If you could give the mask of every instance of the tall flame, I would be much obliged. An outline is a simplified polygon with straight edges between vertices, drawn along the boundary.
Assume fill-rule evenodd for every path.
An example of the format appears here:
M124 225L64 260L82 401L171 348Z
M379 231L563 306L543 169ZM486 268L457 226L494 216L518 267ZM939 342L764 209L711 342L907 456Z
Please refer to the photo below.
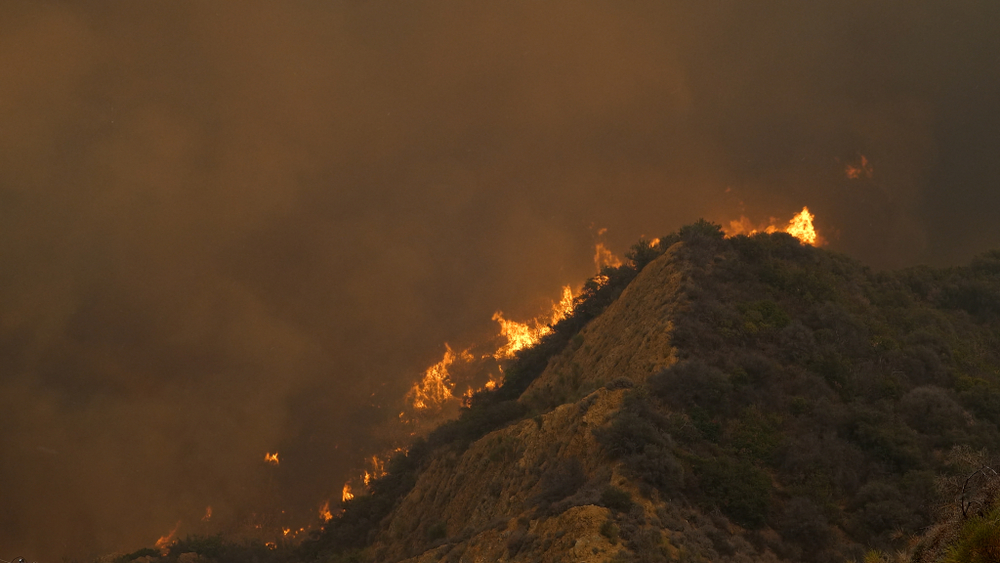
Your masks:
M738 220L731 221L728 228L723 228L727 236L746 235L753 235L761 232L766 233L785 232L800 240L804 244L819 246L824 243L813 225L814 215L808 211L808 206L804 208L790 220L786 226L780 227L774 224L778 221L772 217L768 225L755 226L745 215Z
M818 236L813 224L814 215L810 213L807 207L803 207L802 211L792 218L785 230L785 232L799 239L802 243L814 246L817 244Z
M413 387L407 396L415 409L422 410L440 406L452 397L453 384L450 379L448 369L457 357L468 361L474 357L466 350L456 355L446 342L446 350L442 360L428 368L420 382Z
M352 491L350 483L345 483L342 490L342 502L346 502L353 499L355 496Z
M207 505L206 510L204 516L202 517L202 521L210 521L210 520L212 516L212 507Z

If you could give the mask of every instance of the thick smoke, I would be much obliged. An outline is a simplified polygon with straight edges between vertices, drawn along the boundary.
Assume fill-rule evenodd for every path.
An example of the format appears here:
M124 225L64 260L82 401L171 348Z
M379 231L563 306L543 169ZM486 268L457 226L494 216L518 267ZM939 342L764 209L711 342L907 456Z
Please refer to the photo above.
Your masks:
M0 441L0 546L9 553L43 561L147 546L182 520L181 532L248 527L264 513L310 514L338 489L363 454L377 449L408 385L452 343L489 330L494 310L522 319L592 273L592 247L597 228L607 227L610 246L620 252L641 235L658 236L694 219L787 218L808 204L830 246L878 267L956 263L1000 243L1000 3L913 0L538 2L56 2L11 0L0 8ZM872 172L850 180L844 171L865 156ZM263 463L264 453L281 451L278 468ZM212 523L200 523L207 505L214 507Z

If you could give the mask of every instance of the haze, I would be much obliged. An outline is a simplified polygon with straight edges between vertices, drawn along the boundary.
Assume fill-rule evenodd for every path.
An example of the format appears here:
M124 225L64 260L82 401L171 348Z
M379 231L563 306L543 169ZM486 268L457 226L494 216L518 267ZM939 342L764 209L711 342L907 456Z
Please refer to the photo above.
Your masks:
M405 391L445 348L494 331L493 311L521 319L536 315L568 284L577 286L593 273L593 245L599 238L619 255L642 235L658 236L698 219L785 218L808 204L829 247L878 268L960 263L1000 242L1000 3L968 0L666 1L598 2L58 2L9 0L0 6L0 545L1 557L45 561L144 548L182 521L180 533L236 529L267 513L312 514L359 466L361 456L381 449ZM871 172L848 178L864 156ZM262 456L279 450L281 466L267 465ZM207 505L214 507L212 523L200 523Z

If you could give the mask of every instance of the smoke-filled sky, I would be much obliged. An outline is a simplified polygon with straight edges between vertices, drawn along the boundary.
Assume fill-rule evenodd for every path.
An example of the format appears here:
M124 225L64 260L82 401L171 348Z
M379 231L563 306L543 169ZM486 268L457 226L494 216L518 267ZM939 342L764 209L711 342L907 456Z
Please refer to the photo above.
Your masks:
M181 521L181 533L196 531L208 504L219 529L283 509L313 512L377 446L409 385L452 344L493 331L492 312L523 319L539 312L564 284L578 285L592 274L596 234L619 255L642 235L659 236L703 216L712 220L787 218L808 204L831 247L879 268L960 263L1000 243L1000 3L984 0L759 0L511 1L108 2L8 0L0 4L0 505L0 556L46 560L146 547ZM844 172L864 156L869 166L854 180ZM263 453L278 450L281 466L265 465Z

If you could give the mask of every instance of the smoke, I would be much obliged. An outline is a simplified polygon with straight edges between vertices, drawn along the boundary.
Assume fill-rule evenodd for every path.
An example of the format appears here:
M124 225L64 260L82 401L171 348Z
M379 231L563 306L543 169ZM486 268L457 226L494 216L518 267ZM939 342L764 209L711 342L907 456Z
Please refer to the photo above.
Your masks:
M493 311L524 319L591 274L595 229L608 227L605 243L620 253L641 235L659 236L695 219L786 218L808 204L830 246L878 267L956 263L1000 243L1000 115L999 4L964 1L664 2L365 3L305 1L292 3L11 1L0 8L0 429L2 501L0 546L38 561L147 547L181 520L180 532L240 528L267 511L311 514L338 491L363 454L377 450L408 386L452 344L491 329ZM872 176L849 179L844 170L865 156ZM280 467L263 463L268 451L280 451ZM213 505L212 528L198 522Z

